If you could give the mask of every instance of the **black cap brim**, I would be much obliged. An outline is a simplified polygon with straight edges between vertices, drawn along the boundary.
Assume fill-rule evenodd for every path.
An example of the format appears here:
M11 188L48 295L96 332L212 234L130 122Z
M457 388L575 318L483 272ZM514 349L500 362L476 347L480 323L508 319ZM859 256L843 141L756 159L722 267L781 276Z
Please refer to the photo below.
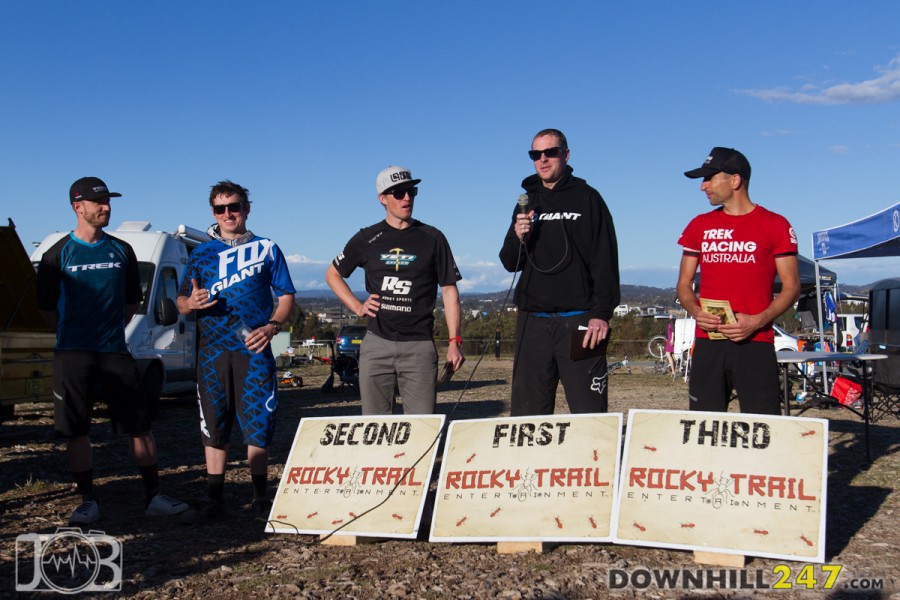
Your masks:
M694 179L699 178L703 178L714 175L721 171L719 170L705 166L693 170L684 172L684 174L686 177Z

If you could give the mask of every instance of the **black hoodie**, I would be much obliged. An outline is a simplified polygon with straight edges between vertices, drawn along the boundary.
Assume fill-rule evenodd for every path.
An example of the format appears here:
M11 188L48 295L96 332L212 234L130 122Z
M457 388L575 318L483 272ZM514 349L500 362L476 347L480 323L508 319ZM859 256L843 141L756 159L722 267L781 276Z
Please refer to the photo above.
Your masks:
M499 256L502 264L510 272L523 271L516 288L514 301L520 310L532 312L551 312L586 311L588 318L597 318L609 321L620 300L620 290L617 243L613 220L601 195L582 179L572 176L572 167L566 166L566 172L551 190L546 188L536 174L526 178L522 184L528 195L527 210L535 210L532 232L526 237L525 247L521 247L513 226L519 209L515 210Z

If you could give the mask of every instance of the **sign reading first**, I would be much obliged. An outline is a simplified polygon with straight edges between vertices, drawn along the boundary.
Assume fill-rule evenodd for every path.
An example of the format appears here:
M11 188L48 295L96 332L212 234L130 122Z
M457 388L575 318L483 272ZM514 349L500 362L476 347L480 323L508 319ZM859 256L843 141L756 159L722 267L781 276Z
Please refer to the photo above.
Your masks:
M301 421L281 479L266 531L282 533L327 534L339 529L338 534L406 538L416 538L444 415L408 416L309 418Z
M458 421L451 423L439 480L430 540L435 541L602 541L610 539L612 510L615 492L620 442L621 414L561 415Z

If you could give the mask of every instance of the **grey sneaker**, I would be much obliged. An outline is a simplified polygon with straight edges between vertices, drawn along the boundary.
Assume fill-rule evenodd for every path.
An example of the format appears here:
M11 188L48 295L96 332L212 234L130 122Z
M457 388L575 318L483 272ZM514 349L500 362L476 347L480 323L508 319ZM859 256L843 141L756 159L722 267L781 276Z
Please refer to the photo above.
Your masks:
M153 497L146 510L145 514L148 516L175 516L183 513L191 508L187 504L162 494L158 494Z
M69 519L69 526L78 525L88 525L97 522L100 517L99 505L94 499L83 500L81 505L73 511Z
M206 498L195 505L182 512L179 519L181 523L189 525L204 524L224 521L228 519L230 515L225 509L221 502Z

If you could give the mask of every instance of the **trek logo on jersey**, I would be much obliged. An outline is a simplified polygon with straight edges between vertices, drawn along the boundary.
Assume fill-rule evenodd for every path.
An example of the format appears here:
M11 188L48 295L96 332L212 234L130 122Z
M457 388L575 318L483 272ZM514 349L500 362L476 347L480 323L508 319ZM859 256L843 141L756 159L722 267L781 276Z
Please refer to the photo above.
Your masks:
M97 263L80 265L68 266L67 269L73 272L93 270L116 269L122 268L122 262L105 262L103 263Z
M402 248L393 248L387 253L382 253L379 259L387 265L392 265L395 267L395 271L398 271L400 266L407 266L415 260L417 256L413 254L404 254Z
M538 220L575 220L580 219L581 213L567 212L552 212L548 213L543 213L538 216Z
M384 277L381 289L382 292L387 292L399 295L407 295L410 293L412 282L407 280L402 280L396 277Z
M758 244L754 241L748 241L734 240L734 229L718 228L704 231L701 247L702 257L702 262L709 263L756 263L755 254Z
M210 295L214 295L227 288L261 272L266 257L270 255L273 244L272 240L255 240L245 244L219 252L219 279L209 287Z

